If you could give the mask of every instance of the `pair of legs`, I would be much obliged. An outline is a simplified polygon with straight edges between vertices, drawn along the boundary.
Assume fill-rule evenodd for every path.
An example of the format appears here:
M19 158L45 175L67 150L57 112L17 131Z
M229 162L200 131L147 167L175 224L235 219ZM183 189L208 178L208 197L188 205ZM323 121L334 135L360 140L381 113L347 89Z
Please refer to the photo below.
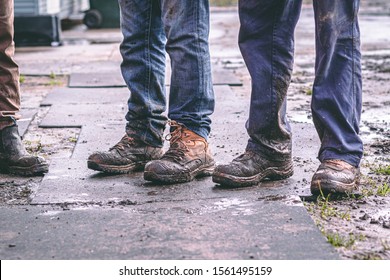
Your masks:
M14 62L13 57L15 49L13 39L14 27L13 29L14 9L14 0L2 0L0 3L0 171L4 171L14 173L20 175L35 175L47 172L48 167L44 159L40 157L30 156L26 151L21 141L16 123L20 106L19 72L18 65Z
M292 176L291 149L291 130L286 115L286 96L292 73L294 54L294 30L300 14L302 0L240 0L239 5L241 27L239 37L240 49L252 78L252 87L250 113L246 126L249 136L246 155L237 159L230 165L217 167L213 181L233 185L251 185L266 178L277 179ZM321 177L313 177L312 192L318 192L321 185L324 190L339 191L334 185L340 183L343 188L352 188L355 182L357 171L363 152L362 141L358 135L361 110L362 93L360 59L360 37L357 16L360 0L313 0L315 18L316 40L315 80L313 86L312 109L313 120L321 142L318 158L323 164L317 173L321 173ZM352 179L347 182L339 182L346 172ZM342 169L344 173L338 176L337 169Z
M208 43L209 29L209 0L190 1L180 0L148 0L144 1L126 0L119 0L121 11L121 28L124 38L120 48L123 60L121 67L123 77L131 93L128 102L126 136L107 153L98 152L90 156L88 163L89 167L96 170L115 173L126 173L138 168L143 168L148 161L160 159L163 142L163 133L168 119L172 120L170 144L170 149L161 161L156 161L145 168L145 179L170 182L187 181L198 175L211 172L213 161L209 153L207 141L211 122L209 117L214 109L214 96L212 86L210 59ZM170 81L169 102L168 106L165 90L166 51L169 55L172 72ZM163 114L168 107L168 117ZM148 151L141 152L146 146ZM180 176L181 171L187 175ZM124 153L122 147L127 147Z

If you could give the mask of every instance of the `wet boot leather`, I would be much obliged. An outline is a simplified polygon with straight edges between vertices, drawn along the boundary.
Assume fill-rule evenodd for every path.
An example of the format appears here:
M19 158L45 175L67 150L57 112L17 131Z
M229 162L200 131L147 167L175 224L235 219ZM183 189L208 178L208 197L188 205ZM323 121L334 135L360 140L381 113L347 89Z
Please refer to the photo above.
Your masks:
M359 181L359 168L353 166L346 162L341 160L334 159L332 160L326 160L322 162L317 170L313 176L311 183L311 190L312 194L318 195L320 194L325 195L330 193L341 194L346 194L351 193L357 188Z
M162 157L162 148L150 146L139 140L125 135L120 141L106 152L96 152L90 155L88 159L88 168L97 171L115 174L124 174L143 169L147 162Z
M253 151L247 150L246 152L235 159L231 163L224 165L219 165L216 167L212 176L213 182L229 187L243 187L255 185L266 179L275 180L285 179L293 175L293 166L291 157L285 157L277 160L274 158L271 159L263 155L261 155Z
M12 174L23 176L28 176L41 175L48 172L48 165L44 158L37 156L30 155L26 150L23 144L18 131L18 127L15 125L13 126L4 128L0 132L0 170L4 172L8 172Z
M170 147L169 149L160 160L151 161L145 166L144 175L145 180L154 182L171 184L176 183L182 183L192 181L194 178L204 176L210 176L213 171L215 163L210 152L207 141L202 137L176 122L172 121L171 123L172 131L170 135Z

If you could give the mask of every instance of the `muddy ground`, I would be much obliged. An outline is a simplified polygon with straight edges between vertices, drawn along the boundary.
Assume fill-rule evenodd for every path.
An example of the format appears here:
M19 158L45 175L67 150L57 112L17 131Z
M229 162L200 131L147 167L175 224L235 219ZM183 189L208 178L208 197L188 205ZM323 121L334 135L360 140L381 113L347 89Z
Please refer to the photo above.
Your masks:
M385 1L364 2L361 13L366 26L362 27L366 41L362 45L363 61L364 105L361 126L361 134L364 141L365 151L361 167L361 184L355 194L348 197L322 197L305 201L305 206L318 226L330 243L334 245L344 259L390 259L390 90L390 45L384 34L390 34L390 5ZM37 124L47 112L47 107L39 107L40 102L52 88L66 86L68 77L52 75L48 76L21 76L22 101L24 108L40 108L23 140L30 152L40 154L51 160L57 157L70 157L79 133L79 129L40 129ZM310 122L310 111L311 87L313 80L313 64L314 50L312 42L313 34L306 29L305 23L310 20L310 8L303 15L297 34L296 64L288 96L289 116L292 121ZM223 21L215 15L213 25L223 27L226 33L223 40L211 43L214 49L232 53L230 58L214 56L212 62L221 64L235 73L243 82L243 87L233 87L234 92L238 95L250 97L250 78L241 57L237 53L236 41L238 28L237 19ZM17 178L6 175L0 182L0 206L7 206L28 204L31 196L36 190L42 178ZM229 17L235 17L235 10Z
M361 133L364 143L364 157L361 164L361 176L359 188L353 195L344 197L333 197L303 198L306 208L321 231L331 244L336 247L343 259L390 259L390 108L390 44L387 38L390 33L390 3L383 1L363 1L361 11L363 88L363 109L361 125ZM309 40L315 38L311 30L307 29L306 23L310 26L310 7L306 6L296 32L296 61L293 76L288 95L288 114L291 121L306 122L311 122L310 102L311 96L311 88L314 77L313 69L314 51L313 46ZM233 68L238 67L233 71L243 79L244 86L240 88L233 88L238 95L248 95L250 91L250 78L244 66L240 69L238 60L231 62L227 59L227 67ZM295 158L297 165L300 159ZM308 173L316 170L307 170Z

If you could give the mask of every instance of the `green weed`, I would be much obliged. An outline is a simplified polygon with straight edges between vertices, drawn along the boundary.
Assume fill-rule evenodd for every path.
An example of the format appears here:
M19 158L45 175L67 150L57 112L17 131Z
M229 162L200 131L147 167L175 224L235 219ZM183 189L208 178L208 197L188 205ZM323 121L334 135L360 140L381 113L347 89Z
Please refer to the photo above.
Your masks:
M76 143L77 142L77 138L75 137L69 137L68 140L69 142Z
M335 217L340 218L344 220L348 220L348 222L351 218L349 211L347 211L343 212L332 206L329 200L331 196L331 195L326 196L328 197L324 197L322 193L321 194L317 200L317 204L319 208L321 218L325 220L329 220L331 217Z
M47 84L47 85L52 86L60 86L62 85L62 81L58 79L55 73L53 72L51 72L49 76L50 80Z
M383 196L383 197L388 195L389 193L390 195L390 187L388 183L384 183L383 185L379 186L378 187L376 191L376 194L379 196Z
M36 154L42 151L43 147L41 141L37 141L31 142L33 141L23 140L24 144L27 151L32 154Z
M356 241L361 241L365 240L365 236L360 234L361 235L356 236L352 233L349 234L348 237L344 237L339 234L340 233L336 233L330 232L332 233L326 233L325 235L329 243L335 247L342 247L349 248L354 245Z
M363 254L358 254L353 256L353 259L358 260L382 260L382 258L379 254L370 252Z
M51 71L50 76L49 74L50 79L54 80L55 78L56 80L56 74L55 73Z
M210 5L213 6L219 6L221 7L226 6L230 6L237 5L238 0L210 0Z
M19 81L22 85L26 80L26 77L24 75L20 75L19 77Z
M390 175L390 165L384 166L380 165L379 167L373 170L376 173L374 174L381 175Z

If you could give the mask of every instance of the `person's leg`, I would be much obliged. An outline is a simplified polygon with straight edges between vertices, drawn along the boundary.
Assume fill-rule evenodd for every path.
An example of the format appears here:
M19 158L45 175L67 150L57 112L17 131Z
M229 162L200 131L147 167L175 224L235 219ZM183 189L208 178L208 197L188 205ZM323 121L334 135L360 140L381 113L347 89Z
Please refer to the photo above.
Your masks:
M250 138L247 148L267 155L280 156L291 156L291 133L286 114L286 96L293 68L294 42L294 32L301 10L301 1L275 0L251 0L247 1L240 1L240 17L241 25L239 37L239 45L252 79L252 87L249 120L245 123Z
M209 30L209 0L192 1L182 0L161 0L162 14L162 19L167 40L166 49L170 57L172 70L168 116L171 120L171 132L170 147L161 160L152 161L146 165L144 175L145 180L169 183L178 183L192 180L198 176L210 175L214 167L214 161L209 150L207 140L210 130L210 116L214 110L214 95L212 85L210 59L208 42Z
M165 52L165 47L166 39L161 18L161 5L160 0L147 0L143 1L129 0L119 0L121 11L121 28L124 38L120 47L120 51L123 59L121 67L123 77L130 91L130 97L128 101L128 112L126 116L127 123L127 135L139 138L147 144L158 147L162 147L163 143L163 133L167 119L163 114L166 109L165 82L165 65L166 61Z
M291 133L286 114L286 96L291 77L293 66L294 38L294 30L301 11L301 1L275 0L240 0L239 5L240 24L239 43L240 49L252 79L252 87L249 117L246 124L247 131L250 137L245 154L234 160L231 164L218 166L213 175L213 180L218 183L234 186L243 186L255 184L266 178L277 179L288 177L292 175L291 146Z
M14 31L13 22L14 17L13 10L14 0L2 0L0 4L0 129L14 125L17 114L20 108L19 73L18 65L14 62L13 57L15 49L14 47L13 36Z
M321 146L319 152L319 159L322 163L318 171L314 176L312 182L312 192L317 193L321 190L325 192L346 192L354 189L358 175L358 168L363 152L363 146L359 134L359 126L362 103L362 91L360 41L360 35L357 15L359 7L359 0L331 0L325 1L315 0L314 5L316 28L316 57L315 72L316 76L313 88L312 107L313 120L321 141Z
M48 171L48 165L42 157L34 156L28 154L21 140L16 122L17 114L19 111L20 105L19 72L17 64L13 61L14 49L13 35L14 31L13 24L14 15L13 10L14 0L2 0L0 3L0 171L9 172L14 174L26 176L38 175Z
M143 168L148 161L160 158L162 154L163 138L163 133L167 120L163 113L166 109L165 84L165 45L166 41L161 19L161 6L159 0L146 0L142 1L130 0L119 0L121 12L121 28L124 38L120 50L123 60L121 65L122 75L130 91L130 96L128 103L126 134L121 140L107 152L95 152L88 159L88 167L93 170L111 173L127 173Z
M182 124L192 131L206 139L207 139L210 132L210 127L211 121L209 116L214 112L214 96L211 73L210 59L208 39L209 35L209 0L190 1L182 0L161 0L162 6L162 18L167 38L166 50L170 57L172 72L170 86L170 90L169 111L168 116L170 119Z

